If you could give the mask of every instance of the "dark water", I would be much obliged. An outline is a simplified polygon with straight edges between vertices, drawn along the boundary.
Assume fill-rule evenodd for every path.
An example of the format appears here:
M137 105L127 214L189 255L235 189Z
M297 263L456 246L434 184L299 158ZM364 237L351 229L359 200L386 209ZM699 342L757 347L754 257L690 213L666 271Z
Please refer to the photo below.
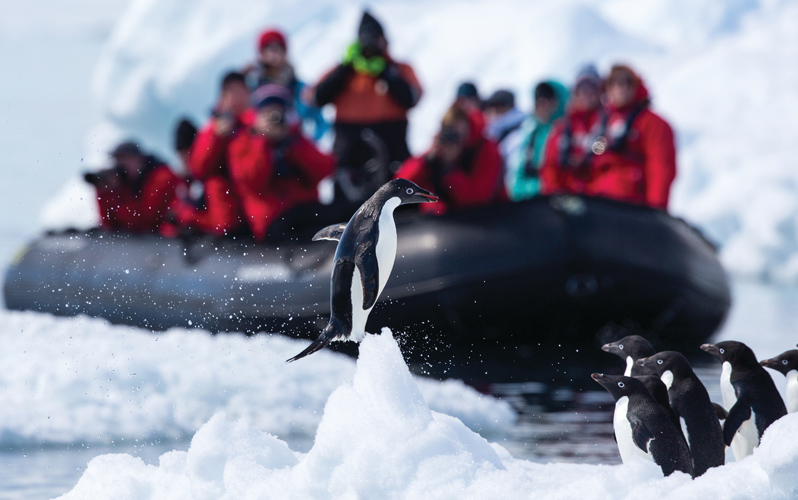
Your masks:
M489 393L508 401L520 415L516 424L508 433L507 437L495 439L516 457L538 462L564 462L590 464L611 464L620 463L620 458L612 433L614 401L610 395L596 383L591 381L599 390L588 386L576 389L572 386L553 383L535 382L490 385ZM716 402L722 402L719 387L720 367L711 365L693 366L697 374L707 388L711 399ZM614 371L619 372L623 369L620 360Z

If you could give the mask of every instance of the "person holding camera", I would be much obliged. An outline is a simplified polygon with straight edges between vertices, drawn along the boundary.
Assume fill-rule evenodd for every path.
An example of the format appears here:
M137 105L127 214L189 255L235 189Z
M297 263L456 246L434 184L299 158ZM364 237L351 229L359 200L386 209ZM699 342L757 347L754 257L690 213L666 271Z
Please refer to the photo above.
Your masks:
M591 194L665 210L667 207L671 185L676 175L676 155L673 131L669 124L650 109L649 94L641 78L627 65L614 65L607 78L607 104L605 108L605 124L602 136L605 146L595 154L594 166L595 170L591 184Z
M245 227L240 201L233 186L228 167L228 148L233 138L244 131L254 120L254 113L249 107L249 93L243 73L229 72L222 79L219 99L212 112L211 118L199 132L190 147L188 167L191 180L186 189L179 189L176 202L171 208L175 225L180 228L218 236L240 233Z
M323 77L312 91L313 98L318 107L332 103L337 111L334 126L335 136L333 152L340 166L348 168L354 184L374 185L369 178L374 177L383 180L376 183L375 189L390 178L398 165L410 156L407 142L408 110L417 104L421 96L422 90L413 70L409 65L394 61L388 53L388 45L382 25L368 12L364 12L359 28L357 41L349 46L343 61ZM385 163L376 172L365 168L366 164L375 157L375 149L385 149ZM372 135L379 139L379 148L373 144ZM373 193L363 193L367 197Z
M541 191L545 194L563 193L576 194L590 194L593 171L593 163L597 152L601 151L601 137L604 117L601 100L603 91L603 83L594 65L587 65L578 73L573 89L568 109L564 117L555 123L550 138L546 143L543 164L540 170Z
M290 90L294 96L293 107L302 120L303 130L308 132L318 142L331 127L324 118L319 107L311 105L307 102L309 98L306 85L296 76L294 68L288 59L286 36L278 29L268 29L261 33L258 39L258 55L256 61L246 66L241 72L246 76L248 87L252 91L264 85L272 83L283 86Z
M440 198L440 202L435 204L424 204L419 208L425 212L440 214L453 210L469 207L486 205L507 201L507 197L503 180L503 165L501 156L495 143L485 137L478 118L456 105L449 109L443 118L440 131L435 137L431 148L425 155L409 159L397 170L396 177L410 180L422 187L436 193Z
M245 218L256 240L265 240L272 224L300 205L318 202L317 184L334 171L335 159L331 156L320 152L301 132L298 118L291 105L293 101L290 91L284 87L269 83L252 93L252 103L257 110L252 126L238 135L231 141L228 158L230 174L235 188L240 197Z
M122 230L137 233L151 233L158 232L166 217L168 208L174 199L176 187L181 181L166 164L153 156L143 153L135 142L129 141L118 145L110 154L114 161L114 167L98 172L85 174L84 179L96 188L102 227L112 230Z

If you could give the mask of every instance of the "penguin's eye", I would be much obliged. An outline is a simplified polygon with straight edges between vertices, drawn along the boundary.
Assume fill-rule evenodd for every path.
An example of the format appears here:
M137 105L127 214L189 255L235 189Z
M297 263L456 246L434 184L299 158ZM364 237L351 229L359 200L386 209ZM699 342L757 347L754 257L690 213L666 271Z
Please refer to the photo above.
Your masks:
M786 360L782 360L782 364L785 365L789 364L787 363L789 362L785 359Z
M623 350L624 348L623 344L620 344L619 347L620 350Z
M620 388L624 388L625 386L624 382L620 381L622 382L618 382L618 387Z
M659 359L658 361L657 359L657 364L661 365L662 363L663 365L663 360Z
M720 348L719 350L720 354L724 354L725 353L725 349L724 348Z
M414 193L412 192L414 192L412 188L408 188L407 187L406 192L409 195Z

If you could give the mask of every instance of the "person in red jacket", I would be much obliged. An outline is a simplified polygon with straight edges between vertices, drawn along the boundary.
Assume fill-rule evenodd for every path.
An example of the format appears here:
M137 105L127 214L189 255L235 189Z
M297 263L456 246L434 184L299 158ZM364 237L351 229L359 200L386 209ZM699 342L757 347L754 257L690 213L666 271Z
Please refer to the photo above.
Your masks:
M614 65L607 79L607 99L604 140L595 154L590 193L636 204L643 204L663 210L667 209L670 187L676 175L676 156L673 131L667 122L650 110L649 94L641 78L630 67L623 65Z
M357 204L368 197L392 176L398 166L410 156L407 142L408 110L417 104L421 96L421 87L411 66L394 61L388 53L388 45L382 25L370 14L364 11L358 32L358 40L349 47L343 62L326 74L311 92L313 100L318 107L331 103L335 106L336 114L334 126L335 136L333 152L341 168L337 173L339 184L344 184L338 194Z
M235 189L241 198L245 217L256 240L264 240L269 232L270 227L290 210L304 204L316 203L318 199L317 185L325 177L331 174L335 166L335 158L321 152L301 134L297 117L291 107L292 95L287 89L275 84L268 84L257 89L252 96L252 102L258 110L252 127L235 136L229 145L229 168Z
M228 150L231 140L251 125L254 119L254 112L248 108L249 102L249 93L243 74L231 71L223 77L219 100L208 123L200 130L190 147L188 158L188 169L191 179L188 189L178 190L178 200L171 208L175 223L182 228L220 236L241 233L246 227L240 202L232 183L228 170Z
M588 65L579 72L573 88L570 104L565 116L555 122L545 145L545 153L540 172L541 190L544 194L564 193L577 194L590 194L590 188L593 172L594 143L601 134L603 114L601 108L602 83L598 73L593 65Z
M410 180L422 187L436 193L440 198L440 202L419 207L424 212L441 214L451 210L491 204L507 200L503 179L502 159L497 146L483 135L483 128L474 113L469 113L455 105L448 110L443 119L440 131L435 137L431 148L425 155L408 159L397 171L396 177Z
M176 186L180 183L180 179L164 163L153 156L144 154L136 143L131 141L119 144L111 154L115 162L115 167L93 174L86 174L85 179L96 187L102 227L113 230L121 230L139 233L158 232L165 219L168 207L174 199Z

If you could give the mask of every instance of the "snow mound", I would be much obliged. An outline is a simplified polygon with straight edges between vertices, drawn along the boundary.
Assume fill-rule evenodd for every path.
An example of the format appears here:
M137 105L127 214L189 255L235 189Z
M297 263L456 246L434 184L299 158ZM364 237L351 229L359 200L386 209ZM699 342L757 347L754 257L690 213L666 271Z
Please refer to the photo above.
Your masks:
M337 387L352 380L355 364L350 358L325 350L300 363L285 364L284 360L302 349L306 343L276 335L245 336L236 334L211 335L204 331L175 329L158 334L83 317L65 319L36 314L0 311L2 349L0 353L0 408L0 445L79 443L108 443L123 440L188 439L217 411L224 411L228 417L283 438L315 435L326 400ZM421 393L432 409L456 416L473 429L488 434L504 433L515 421L516 415L508 403L480 394L458 381L418 380Z
M490 444L456 419L430 410L404 363L396 343L388 330L378 336L368 336L363 342L353 382L340 385L329 398L312 447L307 454L293 452L277 437L248 427L243 423L228 421L223 414L216 414L196 433L187 452L173 451L162 455L158 465L148 465L128 455L105 455L94 458L73 490L61 499L136 499L357 498L389 498L468 499L500 498L595 499L617 498L684 499L789 499L798 494L798 446L793 438L798 432L798 415L790 415L775 423L765 434L761 445L750 458L711 470L696 481L679 472L664 479L657 465L646 462L618 465L537 464L512 458L501 446Z

